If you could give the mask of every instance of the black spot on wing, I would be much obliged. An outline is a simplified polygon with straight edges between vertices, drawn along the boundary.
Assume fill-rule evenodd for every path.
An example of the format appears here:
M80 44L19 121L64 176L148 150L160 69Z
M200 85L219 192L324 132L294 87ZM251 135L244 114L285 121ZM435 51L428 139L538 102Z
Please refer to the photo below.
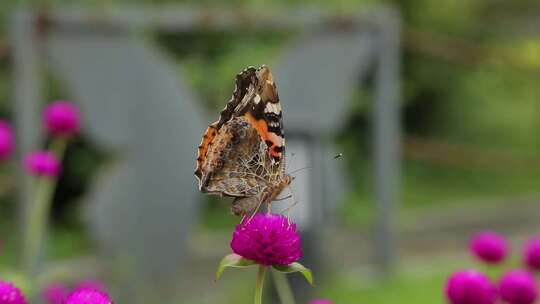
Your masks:
M283 152L283 147L281 146L277 146L273 147L273 149L276 153L280 153Z
M250 112L256 120L260 120L265 118L265 115L264 110L266 105L263 101L260 102L256 104L253 101L252 106L252 107Z
M280 112L279 114L273 113L266 113L265 118L268 124L268 131L276 134L280 136L283 136L283 125L282 116Z

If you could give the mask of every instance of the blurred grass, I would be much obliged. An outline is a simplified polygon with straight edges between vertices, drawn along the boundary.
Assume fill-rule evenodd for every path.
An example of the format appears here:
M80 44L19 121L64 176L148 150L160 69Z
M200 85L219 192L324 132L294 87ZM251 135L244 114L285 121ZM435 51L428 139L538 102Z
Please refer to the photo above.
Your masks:
M540 171L532 167L528 169L512 170L488 169L480 169L476 167L459 167L426 161L412 160L404 160L402 171L401 204L401 215L405 212L428 208L454 207L459 208L463 207L462 202L474 201L480 204L485 203L485 208L491 208L490 203L494 200L539 193L538 182L540 178ZM348 226L364 227L372 223L375 206L375 200L372 189L371 169L366 161L365 163L359 166L364 173L359 173L351 186L354 191L350 193L340 210L340 214Z
M463 258L454 257L450 259L446 257L429 260L411 261L407 266L406 262L397 273L388 278L379 280L366 276L367 272L341 273L334 277L327 278L324 285L318 291L317 296L321 298L328 298L340 304L372 303L383 304L408 303L421 304L442 304L446 303L444 291L444 287L449 276L456 271L466 269L475 269L486 273L493 282L497 282L501 275L508 270L520 265L519 259L511 260L502 265L488 267L482 264L476 263L466 252L466 248L463 248Z
M337 303L344 304L368 303L387 304L404 303L427 304L445 303L441 286L444 286L447 274L443 272L420 275L413 273L402 273L384 282L364 284L359 280L349 279L343 278L333 279L331 284L323 287L320 297L331 299Z

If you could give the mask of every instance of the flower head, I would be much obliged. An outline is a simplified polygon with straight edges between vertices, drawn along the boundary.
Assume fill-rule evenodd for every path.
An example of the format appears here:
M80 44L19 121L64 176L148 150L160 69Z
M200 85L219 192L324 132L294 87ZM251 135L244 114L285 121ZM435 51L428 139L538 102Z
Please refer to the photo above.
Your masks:
M56 283L57 284L52 284L47 287L42 293L42 297L45 302L49 304L64 304L64 303L68 296L70 292L69 288L66 286L62 284Z
M494 232L487 231L476 234L471 240L470 245L470 249L473 254L481 260L487 263L495 264L500 262L504 260L507 255L508 251L508 245L504 237Z
M65 302L65 304L113 304L113 303L108 294L104 292L97 290L89 288L79 288L69 295L69 296Z
M540 270L540 236L536 236L531 238L530 238L525 245L524 252L524 261L528 267L534 270Z
M450 303L455 304L494 304L497 299L497 290L494 284L489 279L487 276L480 272L475 270L465 270L456 272L448 279L446 287L446 295Z
M4 120L0 120L0 161L6 160L12 154L14 145L14 138L13 131L10 124Z
M309 304L334 304L334 302L330 300L324 299L314 299L316 300L312 300Z
M247 218L237 226L233 234L231 245L233 252L247 259L253 260L262 265L288 265L299 260L303 255L300 236L296 229L296 225L289 222L288 218L282 215L270 214L258 214L251 218Z
M76 106L69 102L61 101L55 101L46 108L43 115L44 126L50 133L56 136L67 136L76 134L80 131L81 123L80 111Z
M24 164L25 168L29 173L34 174L39 176L56 177L60 174L61 170L61 164L59 160L55 154L51 152L45 151L36 151L31 153L25 157Z
M526 270L517 269L507 272L501 279L499 287L501 298L510 304L531 304L535 302L538 297L538 286L534 276Z
M3 281L0 281L0 304L27 304L27 302L21 290L11 283Z

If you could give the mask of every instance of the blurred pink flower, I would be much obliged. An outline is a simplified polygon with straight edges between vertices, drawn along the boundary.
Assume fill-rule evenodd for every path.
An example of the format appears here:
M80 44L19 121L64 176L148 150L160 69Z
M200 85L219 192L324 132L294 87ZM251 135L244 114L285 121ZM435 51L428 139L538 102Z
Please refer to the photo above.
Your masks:
M527 266L532 269L535 270L539 271L540 269L540 236L534 236L527 241L525 245L524 252L524 261Z
M53 177L58 177L61 171L61 164L59 160L55 154L51 152L47 151L35 151L26 156L24 162L25 169L30 173L35 175L42 176Z
M0 304L27 304L27 302L23 294L20 289L16 287L13 283L2 281L0 279Z
M42 293L42 298L49 304L64 304L65 301L70 293L70 289L66 286L62 284L58 283L57 283L49 285Z
M62 101L55 101L48 106L45 110L43 116L44 125L48 132L56 136L70 136L79 133L81 126L81 118L79 108L70 102Z
M113 303L108 294L104 292L98 290L86 288L78 288L74 292L70 294L64 304L113 304Z
M265 214L259 213L252 218L246 217L241 224L237 225L236 229L233 234L231 245L233 252L247 259L253 260L262 265L288 265L299 260L303 254L301 246L301 240L295 224L290 223L288 218L282 215L272 214Z
M508 251L508 245L506 239L502 236L494 232L488 231L484 231L486 232L481 232L473 236L470 243L470 249L473 254L482 261L488 263L493 264L501 262L506 258Z
M510 304L534 304L538 297L538 286L533 274L525 270L519 269L508 271L501 279L499 285L500 295L503 300Z
M7 121L1 120L0 121L0 161L6 160L6 159L10 157L13 151L14 147L14 133L11 126Z
M495 285L491 282L487 276L480 272L475 270L465 270L456 272L448 279L446 287L446 296L450 303L455 304L494 304L497 299L497 290Z

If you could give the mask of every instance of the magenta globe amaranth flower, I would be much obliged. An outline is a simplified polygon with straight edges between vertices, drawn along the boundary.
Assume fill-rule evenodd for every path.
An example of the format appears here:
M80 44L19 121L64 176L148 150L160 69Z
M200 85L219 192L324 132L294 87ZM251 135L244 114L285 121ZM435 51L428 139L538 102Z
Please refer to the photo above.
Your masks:
M47 287L42 293L42 297L45 302L49 304L64 304L65 301L70 293L70 289L66 286L62 284L56 283L48 286Z
M79 133L81 126L80 110L73 103L62 101L55 101L45 109L43 116L44 125L48 132L56 136L70 136Z
M25 168L29 173L40 176L44 176L53 178L58 176L61 171L61 165L60 161L54 153L47 151L35 151L26 156L24 163Z
M0 304L27 304L27 302L23 294L20 289L16 287L13 283L2 281L0 279Z
M7 122L3 120L0 120L0 161L2 161L8 159L11 155L13 151L14 145L14 134L11 125Z
M526 270L517 269L507 272L500 281L499 287L501 298L509 304L531 304L535 302L538 297L538 286L534 276Z
M524 250L524 256L523 256L525 264L531 269L539 271L540 269L540 236L536 236L531 238L526 242Z
M104 292L97 290L89 288L80 288L76 290L72 294L71 293L65 302L65 304L111 304L113 303L108 294Z
M301 240L295 224L290 223L286 216L274 214L258 214L251 218L247 218L237 226L233 234L231 245L233 252L247 259L255 261L259 264L268 266L273 265L288 265L299 260L303 254L301 246Z
M451 275L447 282L446 289L446 296L450 303L455 304L494 304L497 299L497 290L495 285L491 282L487 276L480 272L475 270L465 270L459 271Z
M501 262L506 258L508 251L508 246L507 242L504 237L494 232L488 231L476 234L471 240L470 245L470 249L473 254L478 258L483 261L487 263L493 264Z

